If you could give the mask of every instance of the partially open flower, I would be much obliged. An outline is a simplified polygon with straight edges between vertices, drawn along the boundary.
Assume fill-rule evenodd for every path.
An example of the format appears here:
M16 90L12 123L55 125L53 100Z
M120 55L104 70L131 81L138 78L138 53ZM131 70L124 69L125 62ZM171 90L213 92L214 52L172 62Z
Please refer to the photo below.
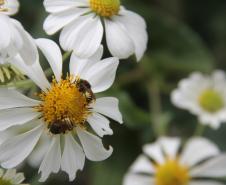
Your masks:
M180 139L176 138L161 138L156 142L152 144L148 144L143 147L144 154L140 155L131 167L129 171L125 176L123 185L224 185L216 178L221 178L225 177L226 173L226 154L221 154L221 153L215 144L204 138L197 137L189 140L182 149L180 153L180 147L181 143Z

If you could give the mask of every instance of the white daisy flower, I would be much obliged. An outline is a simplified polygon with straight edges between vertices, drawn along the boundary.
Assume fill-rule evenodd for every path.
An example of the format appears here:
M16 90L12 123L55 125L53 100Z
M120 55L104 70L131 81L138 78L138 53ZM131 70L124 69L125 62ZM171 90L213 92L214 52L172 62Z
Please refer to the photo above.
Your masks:
M146 23L142 17L135 13L127 10L121 6L120 0L67 0L69 1L61 0L44 0L45 10L51 14L46 19L44 23L44 29L50 36L63 28L63 29L60 35L60 43L63 49L67 51L74 50L77 56L84 58L89 57L95 53L99 47L103 38L105 28L107 46L112 55L121 59L128 58L130 55L135 54L138 61L142 58L147 46L147 42L148 38L146 28Z
M0 169L0 184L3 185L29 185L27 184L22 183L25 179L24 174L22 173L17 173L15 169L13 169L7 170L5 173L3 169Z
M215 179L225 177L226 173L226 154L221 154L217 146L208 140L204 138L200 138L196 137L189 140L180 153L180 147L181 141L177 138L161 138L156 142L152 144L148 144L143 147L144 154L140 155L131 167L129 171L126 175L124 179L123 185L224 185Z
M198 72L193 73L187 79L183 79L179 84L178 88L172 92L171 97L172 103L176 106L180 108L189 110L193 114L197 115L201 124L209 125L213 128L218 129L221 123L226 121L226 77L224 71L215 71L211 76L207 76L202 74Z
M20 54L22 58L23 56L24 61L30 64L32 60L33 61L37 60L37 52L35 49L35 44L32 39L30 35L26 32L20 23L16 20L9 17L9 15L13 15L14 14L18 11L19 3L17 0L0 0L0 64L4 64L7 63L9 58L13 57L17 54Z
M40 166L41 177L40 181L45 181L52 172L57 173L60 169L67 172L71 181L75 179L77 170L82 170L84 166L85 157L93 161L102 161L109 157L113 150L111 146L107 151L103 145L100 137L113 134L113 132L109 125L109 121L105 116L122 123L122 117L118 107L118 99L111 97L96 98L96 93L104 91L111 86L115 78L116 72L119 62L117 58L110 58L100 61L103 51L102 46L90 59L81 59L76 57L73 52L70 63L70 75L62 79L62 56L59 48L54 42L47 39L37 39L36 43L47 59L52 69L55 77L50 84L46 78L38 61L29 66L17 55L14 62L19 69L23 69L26 75L30 77L42 90L39 96L39 101L29 98L14 90L4 89L0 89L0 131L16 125L23 125L26 123L31 126L31 130L9 139L0 146L0 159L1 165L5 168L13 168L22 162L32 151L42 136L49 137L49 145ZM93 130L98 136L89 131ZM80 143L76 142L79 138Z

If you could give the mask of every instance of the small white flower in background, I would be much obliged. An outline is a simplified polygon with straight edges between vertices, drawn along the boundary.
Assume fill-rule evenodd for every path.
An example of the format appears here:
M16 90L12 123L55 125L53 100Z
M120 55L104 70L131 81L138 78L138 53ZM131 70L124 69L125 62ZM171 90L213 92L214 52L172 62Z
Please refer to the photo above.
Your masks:
M35 49L35 44L33 40L29 34L25 31L23 27L18 21L14 19L9 17L9 15L11 15L15 14L18 10L19 6L19 2L16 0L0 0L0 64L4 64L9 62L7 61L9 60L17 54L20 54L23 58L25 62L29 64L33 61L37 60L38 54L36 50Z
M0 185L29 185L27 184L22 183L25 179L24 174L22 173L16 173L16 170L14 169L7 170L5 173L3 169L0 169Z
M156 142L152 144L148 144L143 147L144 154L140 155L131 167L126 175L124 179L123 185L224 185L217 180L226 176L226 154L222 154L219 150L217 146L205 138L198 137L196 138L191 138L185 145L180 153L181 142L179 138L161 138Z
M109 120L105 116L122 123L122 117L118 107L118 99L111 97L96 98L96 93L104 91L110 87L114 81L117 68L119 63L118 59L113 57L100 61L103 51L103 47L100 47L96 53L91 57L87 59L81 59L76 57L73 52L70 63L70 76L63 78L62 73L62 57L60 49L54 42L47 39L36 39L37 47L42 51L49 63L55 76L51 83L49 83L38 61L28 66L18 55L12 62L37 84L40 88L39 100L34 100L23 95L18 91L6 89L0 89L0 131L6 130L10 127L18 125L22 127L29 123L31 130L9 139L2 143L0 147L0 159L1 165L5 168L12 168L18 165L31 153L38 142L43 135L48 138L50 142L48 148L44 153L44 157L41 163L39 170L41 177L40 181L45 181L52 172L57 173L60 169L67 172L71 181L75 179L77 170L82 170L84 166L85 157L93 161L99 161L104 160L110 156L114 150L110 146L107 151L102 143L101 136L114 134L109 124ZM76 140L80 139L80 145ZM94 131L98 136L93 133Z
M142 17L135 13L127 10L121 6L120 0L71 0L67 1L63 0L44 0L45 10L51 14L46 19L44 23L44 30L51 35L63 28L63 29L60 35L60 43L63 49L67 51L74 50L77 56L84 58L89 57L95 53L100 46L104 33L104 28L105 30L106 40L108 48L112 55L121 59L125 59L134 54L135 54L138 61L141 59L146 49L148 38L146 28L146 23Z
M181 80L177 89L172 92L171 97L172 103L176 106L180 108L189 110L192 114L197 115L200 123L202 124L209 125L213 128L217 129L222 122L226 122L226 77L224 71L215 71L212 75L208 76L197 72L193 73L186 79Z

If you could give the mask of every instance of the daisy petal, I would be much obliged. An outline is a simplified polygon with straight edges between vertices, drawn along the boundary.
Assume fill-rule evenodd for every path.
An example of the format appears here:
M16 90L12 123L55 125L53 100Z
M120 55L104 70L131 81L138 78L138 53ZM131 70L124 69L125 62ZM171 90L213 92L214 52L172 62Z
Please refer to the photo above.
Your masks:
M103 35L103 27L101 21L98 16L94 17L91 17L87 23L83 26L82 27L77 27L78 30L80 28L77 33L76 39L74 41L73 46L74 47L70 49L73 49L76 55L82 58L88 58L95 54L99 47L100 47Z
M39 101L35 100L32 99L25 96L19 92L15 90L10 89L6 89L0 88L0 110L5 109L7 109L19 107L31 107L35 106L39 104Z
M8 11L4 12L0 12L3 13L7 15L13 15L17 13L19 8L19 4L18 0L11 0L7 1L7 7Z
M68 1L62 0L44 0L44 4L43 2L46 11L51 13L55 13L60 12L71 9L72 8L76 8L74 7L81 5L79 6L86 4L83 2L81 2L77 0L76 1L72 0L66 0Z
M70 181L72 181L75 179L77 170L82 170L84 166L85 160L85 154L84 154L82 149L74 139L71 134L69 134L65 136L65 145L63 153L61 162L61 166L62 170L68 173Z
M110 58L108 58L99 62L98 62L89 69L84 75L84 79L85 79L90 83L92 87L92 91L95 93L101 92L108 89L113 83L115 79L116 71L118 67L119 63L118 59L114 57Z
M60 168L61 158L60 138L60 136L56 136L52 138L52 142L50 147L45 156L41 164L39 170L39 174L41 171L41 177L39 181L42 182L44 182L52 172L55 173L57 173L58 172Z
M165 163L164 162L165 160L163 155L161 146L157 143L153 143L155 144L148 144L143 147L143 150L145 154L154 160L159 164Z
M0 32L0 50L4 49L9 46L10 42L10 32L11 32L8 24L9 20L9 18L8 17L4 15L0 15L0 23L1 27Z
M144 175L136 174L127 174L124 179L123 181L123 185L151 185L155 184L155 181L153 177Z
M36 118L41 114L37 112L35 112L33 108L11 108L13 109L9 109L1 110L0 113L0 131L2 131L12 126L25 124L26 123L30 121L35 119Z
M87 12L87 9L76 8L72 8L69 10L57 13L51 14L45 19L43 27L46 33L50 35L54 34L55 33L76 19L83 14Z
M154 165L152 165L151 161L144 155L140 155L133 164L130 168L130 171L133 173L140 173L153 174L155 173L155 169Z
M120 16L114 16L114 20L119 22L124 25L127 31L127 32L133 41L133 42L135 46L135 51L136 57L138 61L141 60L142 56L143 56L145 51L147 48L148 35L146 30L146 26L145 22L143 18L137 14L130 11L125 10L121 12L119 12L123 14Z
M206 139L202 138L192 138L194 139L190 139L187 144L186 144L183 152L182 153L180 161L182 163L191 167L199 162L208 158L219 154L219 150L216 145L212 143ZM195 151L197 152L194 152Z
M192 177L206 177L211 178L222 177L226 176L226 155L221 155L207 161L202 164L195 167L190 172Z
M88 117L87 121L88 121L90 125L97 134L101 137L103 137L105 135L112 135L113 133L112 129L110 127L110 123L108 119L107 119L103 116L97 113L93 113L90 117Z
M120 22L116 22L111 20L105 19L105 23L106 35L107 45L112 55L119 58L120 59L125 59L132 55L134 53L135 49L134 43L128 34L126 29L125 28Z
M209 181L201 180L195 180L197 181L192 181L192 182L188 184L190 185L224 185L224 184L219 182L213 181L207 180Z
M42 133L44 128L43 125L42 125L35 128L30 131L12 138L5 141L0 147L0 159L1 165L5 168L12 168L16 166L22 162L32 151L39 139Z
M76 55L74 51L72 54L70 60L70 74L74 76L79 76L82 80L83 78L83 74L85 74L89 68L100 60L103 54L103 47L102 44L94 55L87 59L81 58Z
M49 88L50 88L50 84L47 79L42 69L38 60L34 63L31 65L26 65L22 58L18 55L11 60L9 62L13 65L19 69L33 81L44 91Z
M112 154L113 150L113 149L110 145L109 150L107 150L105 149L100 138L78 127L79 128L76 128L78 136L80 140L84 150L86 156L89 160L94 161L101 161L106 159Z
M60 81L62 73L62 55L60 49L56 43L48 39L37 39L36 42L37 45L45 56L51 67L53 71L57 81Z
M13 19L11 19L11 21L15 26L20 34L23 40L23 44L22 48L20 48L19 52L21 56L25 62L26 64L30 65L36 62L39 58L38 52L34 39L26 32L22 26L17 20Z
M177 138L168 138L162 137L164 138L160 138L159 143L160 141L160 145L161 145L163 150L167 156L173 159L175 159L178 152L178 151L180 144L180 140Z
M105 97L103 98L98 98L94 104L93 105L93 110L110 118L120 123L123 123L122 116L119 110L119 105L118 107L119 102L118 99L111 97Z

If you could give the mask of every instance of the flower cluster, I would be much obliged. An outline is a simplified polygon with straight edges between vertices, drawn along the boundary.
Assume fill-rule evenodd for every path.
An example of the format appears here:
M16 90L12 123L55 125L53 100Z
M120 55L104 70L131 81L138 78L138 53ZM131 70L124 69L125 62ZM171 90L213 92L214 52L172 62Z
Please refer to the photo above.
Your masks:
M0 165L8 171L0 170L0 185L20 185L25 180L22 173L17 174L14 168L26 161L35 168L39 168L40 182L46 181L51 173L57 173L61 170L67 173L70 181L75 180L78 171L83 170L86 159L93 161L102 161L110 157L114 149L110 146L105 147L102 140L105 135L112 135L113 131L110 125L111 120L119 124L123 124L123 118L119 108L119 100L115 97L102 93L111 88L115 80L120 61L134 55L137 61L141 61L147 48L148 36L146 23L141 16L123 7L120 0L44 0L43 5L48 15L43 24L44 30L49 36L59 32L59 45L50 39L42 38L35 39L27 32L19 21L10 17L18 12L19 4L18 0L0 0L0 83L4 85L0 89ZM144 153L138 157L125 176L123 185L222 185L220 178L226 177L226 154L222 153L215 144L203 137L193 137L184 143L180 137L160 137L152 144L146 144L143 148ZM216 71L210 76L196 72L180 82L177 89L172 92L171 97L172 103L179 108L184 109L197 116L200 124L208 125L215 129L220 127L222 122L226 122L226 77L224 71ZM8 85L15 80L31 85L33 91L17 89L17 86ZM104 48L109 51L110 57L104 58ZM42 65L41 58L45 61L46 65ZM43 68L47 65L49 69Z

